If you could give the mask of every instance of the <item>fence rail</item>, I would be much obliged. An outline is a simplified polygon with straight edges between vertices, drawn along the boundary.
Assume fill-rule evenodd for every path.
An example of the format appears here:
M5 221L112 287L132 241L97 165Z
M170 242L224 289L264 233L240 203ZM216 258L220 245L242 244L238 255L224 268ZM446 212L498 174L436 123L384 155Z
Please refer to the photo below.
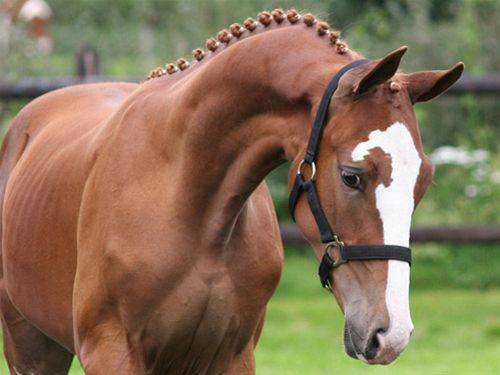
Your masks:
M92 82L120 81L131 82L140 82L144 78L118 77L105 77L101 75L101 70L100 57L98 51L90 45L85 45L79 49L75 55L75 65L76 77L56 78L26 78L18 82L0 81L0 100L21 99L32 99L42 95L53 90L76 84ZM500 73L493 73L477 77L463 76L446 92L451 95L473 94L477 95L500 94Z
M47 78L29 78L23 79L18 82L0 81L0 100L21 99L32 99L54 90L68 86L77 84L93 82L119 81L132 82L140 82L142 79L128 77L118 78L93 76L87 77L77 77L55 78L51 79ZM489 74L479 77L471 77L467 76L463 77L452 86L446 93L450 95L461 95L465 94L484 95L500 94L500 74Z
M500 74L495 73L493 74L485 74L485 75L476 77L466 76L461 77L446 93L450 95L454 95L473 94L477 95L496 94L500 94Z
M496 243L500 242L500 226L494 225L465 225L463 226L454 226L420 227L412 228L410 238L412 243L423 243L428 242L464 244L471 243ZM281 229L282 241L287 245L304 245L306 242L296 225L290 224L282 224Z
M107 77L92 76L84 78L75 77L53 78L26 78L14 83L15 82L0 81L0 100L21 99L32 99L54 90L78 84L98 82L117 81L138 82L138 80L128 78L120 79L114 79Z

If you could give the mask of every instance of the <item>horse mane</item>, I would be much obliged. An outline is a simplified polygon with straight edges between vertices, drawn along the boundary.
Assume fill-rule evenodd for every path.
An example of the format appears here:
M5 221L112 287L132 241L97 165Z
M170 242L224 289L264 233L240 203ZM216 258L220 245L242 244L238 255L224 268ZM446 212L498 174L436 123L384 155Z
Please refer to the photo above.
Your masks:
M328 23L323 21L317 20L315 16L309 13L302 15L293 8L285 12L282 8L278 8L270 12L264 11L259 13L257 19L248 18L243 22L243 26L237 23L233 23L228 29L224 29L219 32L215 38L209 38L205 43L208 52L200 48L196 48L192 52L194 59L199 62L203 60L207 53L215 53L221 44L227 44L234 39L238 40L246 30L252 35L259 24L263 26L263 31L269 30L268 28L273 22L280 26L287 19L290 26L302 23L309 27L315 26L318 37L326 37L330 40L330 45L335 48L336 52L340 54L344 54L349 50L346 42L340 39L340 31L331 29ZM145 81L168 75L172 75L179 71L184 71L191 65L189 61L183 58L179 58L175 63L166 64L165 67L158 67L152 70L147 77Z

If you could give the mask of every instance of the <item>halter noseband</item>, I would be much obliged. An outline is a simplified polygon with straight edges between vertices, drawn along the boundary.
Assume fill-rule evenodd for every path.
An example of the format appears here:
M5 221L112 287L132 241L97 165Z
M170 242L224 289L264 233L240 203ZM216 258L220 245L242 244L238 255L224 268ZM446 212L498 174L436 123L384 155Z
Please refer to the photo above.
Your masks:
M319 145L326 122L329 104L342 76L350 70L361 65L365 64L369 61L363 59L354 61L346 65L337 72L328 85L321 100L312 128L304 159L300 162L292 189L289 198L289 209L293 219L295 220L294 213L298 199L304 190L307 194L307 199L319 230L324 249L324 254L320 263L318 272L321 284L325 288L331 289L330 278L330 272L338 266L351 260L398 260L408 262L411 266L411 248L393 245L377 245L373 244L363 245L346 245L331 228L321 206L318 194L314 183L316 171L315 161L317 156ZM339 250L339 259L334 261L327 250L336 246ZM306 163L311 169L311 176L307 181L302 174L302 169Z

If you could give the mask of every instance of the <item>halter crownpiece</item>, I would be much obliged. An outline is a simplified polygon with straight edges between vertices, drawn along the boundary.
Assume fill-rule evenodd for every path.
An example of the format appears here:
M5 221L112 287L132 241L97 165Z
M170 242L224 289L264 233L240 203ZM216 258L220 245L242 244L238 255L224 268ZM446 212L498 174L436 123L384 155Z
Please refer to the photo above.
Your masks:
M289 209L293 219L295 220L294 211L302 191L306 191L308 203L317 225L324 248L324 253L318 271L319 278L322 286L331 290L330 277L331 271L347 261L364 260L398 260L408 262L411 266L411 252L410 248L395 245L369 244L346 245L331 228L320 203L319 196L315 187L316 169L315 162L324 128L327 122L328 108L332 97L338 86L341 77L350 70L369 62L369 60L361 59L347 64L338 71L327 86L320 103L312 128L304 159L300 162L294 183L289 196ZM336 261L329 254L330 248L339 248L339 256ZM302 172L306 164L311 168L311 176L306 180Z

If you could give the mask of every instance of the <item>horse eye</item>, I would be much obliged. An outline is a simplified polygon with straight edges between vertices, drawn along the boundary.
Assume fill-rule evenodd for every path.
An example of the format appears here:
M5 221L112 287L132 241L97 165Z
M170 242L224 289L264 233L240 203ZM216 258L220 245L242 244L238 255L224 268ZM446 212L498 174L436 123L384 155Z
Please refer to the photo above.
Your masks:
M347 186L354 189L359 189L361 184L361 179L359 175L351 173L345 171L341 171L341 176L344 183Z

